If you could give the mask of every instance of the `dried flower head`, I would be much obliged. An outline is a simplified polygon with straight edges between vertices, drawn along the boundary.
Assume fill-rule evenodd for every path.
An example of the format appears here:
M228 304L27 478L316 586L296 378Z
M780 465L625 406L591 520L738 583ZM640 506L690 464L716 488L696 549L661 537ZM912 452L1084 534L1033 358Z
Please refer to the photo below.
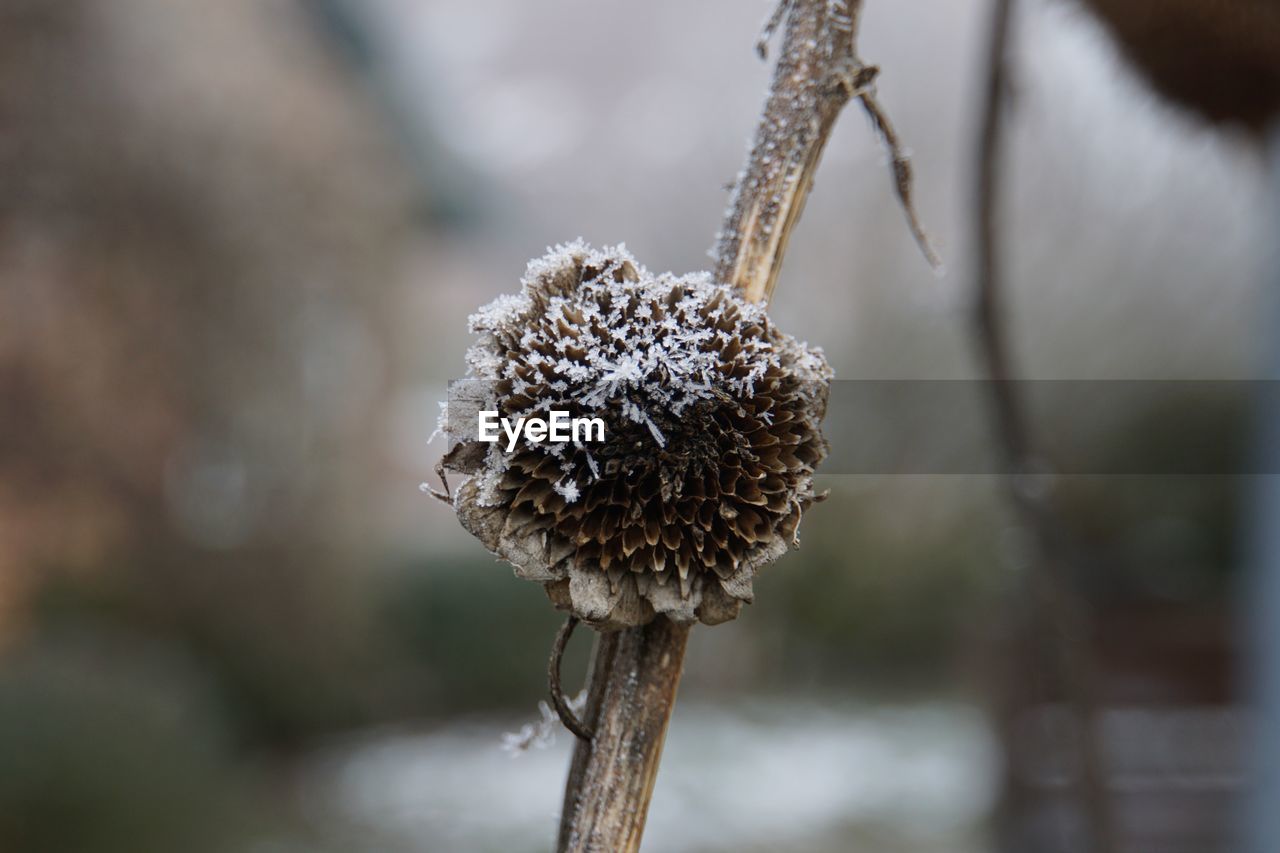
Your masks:
M557 248L529 265L520 295L502 297L470 318L471 330L481 337L466 355L472 380L454 384L441 424L453 444L443 466L470 476L452 498L462 525L527 579L543 582L554 604L603 629L643 624L660 612L680 621L723 622L736 616L742 602L751 600L754 573L794 544L801 514L815 499L811 476L827 450L820 429L831 371L821 353L776 330L763 309L703 275L650 274L620 246L597 251L579 242ZM553 409L605 421L604 442L482 443L477 440L477 412L494 409L504 418L549 417Z

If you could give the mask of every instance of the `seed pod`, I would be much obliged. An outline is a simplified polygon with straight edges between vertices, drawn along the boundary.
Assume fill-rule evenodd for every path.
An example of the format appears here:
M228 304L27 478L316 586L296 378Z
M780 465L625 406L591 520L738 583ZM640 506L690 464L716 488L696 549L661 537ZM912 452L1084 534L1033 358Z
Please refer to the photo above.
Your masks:
M441 427L452 443L443 466L468 476L452 499L462 525L525 578L543 583L555 605L604 630L644 624L660 612L677 621L727 622L751 599L754 573L794 544L801 515L815 500L812 475L828 449L820 430L831 372L821 352L775 330L764 309L706 275L649 274L621 246L597 251L579 242L557 248L529 265L520 295L502 297L469 319L479 341L466 354L472 380L453 384ZM518 442L479 442L477 412L492 409L513 423L520 417L548 418L553 410L604 421L604 441Z

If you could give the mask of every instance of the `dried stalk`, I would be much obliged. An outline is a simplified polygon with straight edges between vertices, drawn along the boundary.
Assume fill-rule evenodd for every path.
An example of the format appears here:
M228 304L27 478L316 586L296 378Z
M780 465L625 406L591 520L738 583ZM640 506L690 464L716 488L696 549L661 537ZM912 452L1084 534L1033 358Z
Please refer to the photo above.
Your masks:
M737 286L750 301L768 300L772 294L788 239L800 216L819 161L840 110L855 96L862 102L891 152L896 187L913 231L931 259L935 261L911 204L909 165L890 122L875 100L872 85L878 69L862 63L856 54L855 39L861 0L783 0L766 25L758 50L763 54L768 37L786 19L782 49L755 139L718 238L716 278ZM682 666L689 628L660 617L649 625L601 635L597 641L582 729L595 733L577 743L567 783L558 844L559 851L634 851L638 849Z
M638 850L658 769L667 726L674 703L691 626L660 617L645 626L600 634L595 649L584 723L594 734L590 740L578 740L570 768L557 849L563 853L600 853Z
M766 25L757 47L763 55L766 42L785 14L786 28L770 91L746 166L737 183L724 226L718 236L716 278L739 287L749 300L768 300L772 295L788 240L801 214L824 148L840 111L854 97L861 102L890 152L895 188L913 234L932 265L940 264L921 226L912 200L910 163L891 123L875 98L874 83L879 68L863 63L856 53L856 36L862 0L784 0Z
M1022 575L1020 587L1010 598L1010 630L1015 635L1047 625L1062 676L1062 687L1076 721L1081 747L1080 803L1091 837L1087 849L1110 853L1115 845L1103 750L1100 740L1094 664L1087 639L1089 629L1087 609L1073 585L1072 572L1079 550L1043 493L1031 487L1037 457L1020 396L1002 309L1003 284L997 225L1004 134L1005 100L1009 85L1008 40L1013 0L995 0L988 51L989 63L978 143L975 195L975 249L971 325L981 364L988 380L989 403L997 447L1001 455L1007 501L1031 539L1037 556L1031 571ZM1013 650L1024 646L1025 638L1013 638L1008 658L1021 658ZM1011 741L1016 728L1008 718L1001 725ZM1020 612L1028 602L1034 615L1024 620ZM1000 712L1007 718L1013 709L1005 706ZM1021 675L1011 675L1011 684L1021 680Z

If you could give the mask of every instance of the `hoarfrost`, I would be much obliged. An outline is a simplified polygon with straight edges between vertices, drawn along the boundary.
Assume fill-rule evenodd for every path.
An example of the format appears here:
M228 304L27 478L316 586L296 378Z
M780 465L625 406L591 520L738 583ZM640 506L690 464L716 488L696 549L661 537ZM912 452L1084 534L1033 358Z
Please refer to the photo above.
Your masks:
M554 744L556 732L561 726L560 719L546 701L542 700L538 704L540 719L534 722L524 724L517 732L502 733L501 748L515 758L527 752L532 748L544 749ZM568 700L567 705L574 714L581 715L586 706L587 694L584 689L577 696Z
M680 417L699 402L752 396L760 378L779 363L779 354L757 332L770 324L762 305L745 301L728 285L717 283L705 272L683 275L653 274L636 262L623 245L595 250L580 240L554 247L527 266L519 295L503 295L470 316L469 328L481 337L465 357L471 379L508 381L511 397L522 398L536 385L544 392L524 407L507 407L506 418L541 415L554 408L589 414L612 412L646 429L659 451L668 444L661 424ZM489 449L480 494L491 497L504 471L495 448ZM568 503L576 499L578 486L570 482L560 494ZM586 460L592 478L599 479L599 467L588 453ZM544 453L562 458L564 448L544 444ZM518 353L499 341L519 341Z
M567 503L571 504L577 501L580 496L580 492L576 483L571 478L557 483L553 486L554 490L564 498Z

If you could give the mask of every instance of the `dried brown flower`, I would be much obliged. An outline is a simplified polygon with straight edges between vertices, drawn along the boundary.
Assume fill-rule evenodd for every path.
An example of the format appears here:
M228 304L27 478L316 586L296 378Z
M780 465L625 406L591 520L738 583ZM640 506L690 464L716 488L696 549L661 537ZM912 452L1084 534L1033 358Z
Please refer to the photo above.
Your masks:
M811 476L827 450L820 429L831 371L821 353L776 330L762 308L705 275L650 274L621 247L597 251L580 243L559 247L529 265L520 295L502 297L471 318L470 327L481 339L467 353L472 380L454 384L441 424L452 444L443 466L469 476L452 498L461 524L525 578L543 583L554 604L603 629L644 624L660 612L678 621L722 622L736 617L743 601L751 601L754 573L793 545L802 512L815 500ZM481 443L477 437L477 413L495 409L503 418L548 417L553 409L606 422L605 441L546 443Z

